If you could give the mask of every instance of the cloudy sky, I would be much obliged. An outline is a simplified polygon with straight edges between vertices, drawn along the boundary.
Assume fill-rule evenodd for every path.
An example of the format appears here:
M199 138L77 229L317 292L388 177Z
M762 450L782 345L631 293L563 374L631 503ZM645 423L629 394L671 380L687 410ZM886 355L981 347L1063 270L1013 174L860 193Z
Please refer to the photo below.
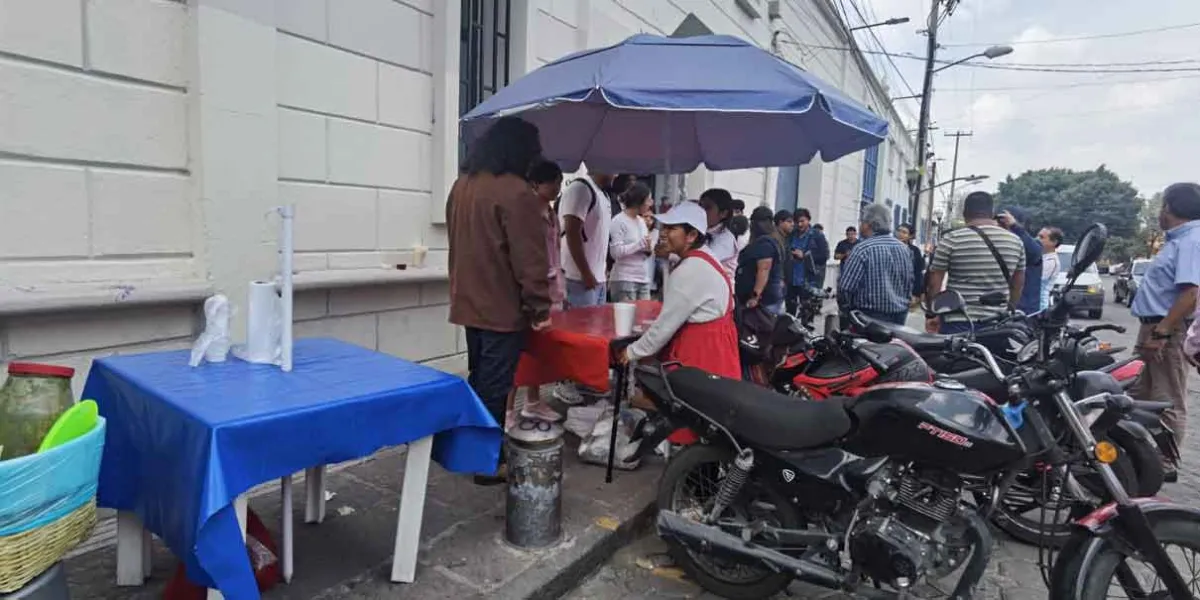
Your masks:
M1036 69L1115 70L1125 73L1072 73L999 70L959 65L935 75L932 111L934 150L947 161L939 164L940 175L949 173L954 144L945 134L961 130L975 133L961 142L958 174L988 174L992 179L972 189L995 189L996 180L1031 169L1054 167L1088 169L1104 164L1148 195L1177 180L1200 180L1200 114L1200 26L1178 28L1200 21L1200 0L1157 0L1153 2L1122 0L963 0L939 30L939 59L954 60L982 51L990 44L1011 44L1014 53L983 64ZM879 43L891 53L925 56L926 38L916 32L924 27L930 0L833 0L845 8L852 24L862 24L854 5L872 22L907 15L911 23L874 28L878 42L866 31L856 32L860 46L879 51ZM896 57L892 59L914 91L920 92L924 64L911 58ZM911 94L893 67L881 55L869 59L883 73L894 97ZM897 106L915 119L919 101L900 101ZM1168 27L1178 29L1133 35L1119 34Z

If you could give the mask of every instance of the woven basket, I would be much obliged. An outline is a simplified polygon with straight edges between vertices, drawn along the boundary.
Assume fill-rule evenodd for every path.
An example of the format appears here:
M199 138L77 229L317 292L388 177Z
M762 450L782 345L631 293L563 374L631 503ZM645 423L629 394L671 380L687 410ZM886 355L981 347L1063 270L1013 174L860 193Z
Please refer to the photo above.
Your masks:
M49 524L9 536L0 536L0 595L16 591L57 563L66 553L89 537L96 523L96 504L93 500Z

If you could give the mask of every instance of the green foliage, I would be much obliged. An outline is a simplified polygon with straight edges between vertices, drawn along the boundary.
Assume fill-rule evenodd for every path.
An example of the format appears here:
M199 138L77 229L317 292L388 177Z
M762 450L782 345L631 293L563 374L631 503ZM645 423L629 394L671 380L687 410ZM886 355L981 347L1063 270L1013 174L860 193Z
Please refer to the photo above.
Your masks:
M1056 168L1028 171L1015 178L1010 175L1000 185L996 196L998 209L1020 206L1030 212L1030 229L1035 230L1044 226L1056 226L1063 230L1066 243L1074 243L1091 224L1098 222L1106 226L1112 238L1133 238L1139 234L1142 221L1143 203L1135 188L1102 165L1095 170L1084 171Z

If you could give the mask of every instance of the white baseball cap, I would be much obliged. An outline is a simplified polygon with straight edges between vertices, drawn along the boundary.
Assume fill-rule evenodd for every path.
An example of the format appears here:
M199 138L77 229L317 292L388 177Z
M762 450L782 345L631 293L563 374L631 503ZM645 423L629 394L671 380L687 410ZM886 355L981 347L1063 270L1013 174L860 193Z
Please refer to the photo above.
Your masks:
M687 200L673 207L667 212L656 217L657 221L663 225L688 225L703 234L708 230L708 224L707 213L696 201Z

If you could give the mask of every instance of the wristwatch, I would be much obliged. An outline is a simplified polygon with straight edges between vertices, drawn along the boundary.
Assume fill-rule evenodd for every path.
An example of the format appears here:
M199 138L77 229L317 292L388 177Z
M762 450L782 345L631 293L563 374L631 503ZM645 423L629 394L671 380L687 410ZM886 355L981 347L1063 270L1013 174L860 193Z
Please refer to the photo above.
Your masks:
M1151 330L1151 339L1162 340L1170 339L1172 336L1172 332L1161 333L1157 326Z

